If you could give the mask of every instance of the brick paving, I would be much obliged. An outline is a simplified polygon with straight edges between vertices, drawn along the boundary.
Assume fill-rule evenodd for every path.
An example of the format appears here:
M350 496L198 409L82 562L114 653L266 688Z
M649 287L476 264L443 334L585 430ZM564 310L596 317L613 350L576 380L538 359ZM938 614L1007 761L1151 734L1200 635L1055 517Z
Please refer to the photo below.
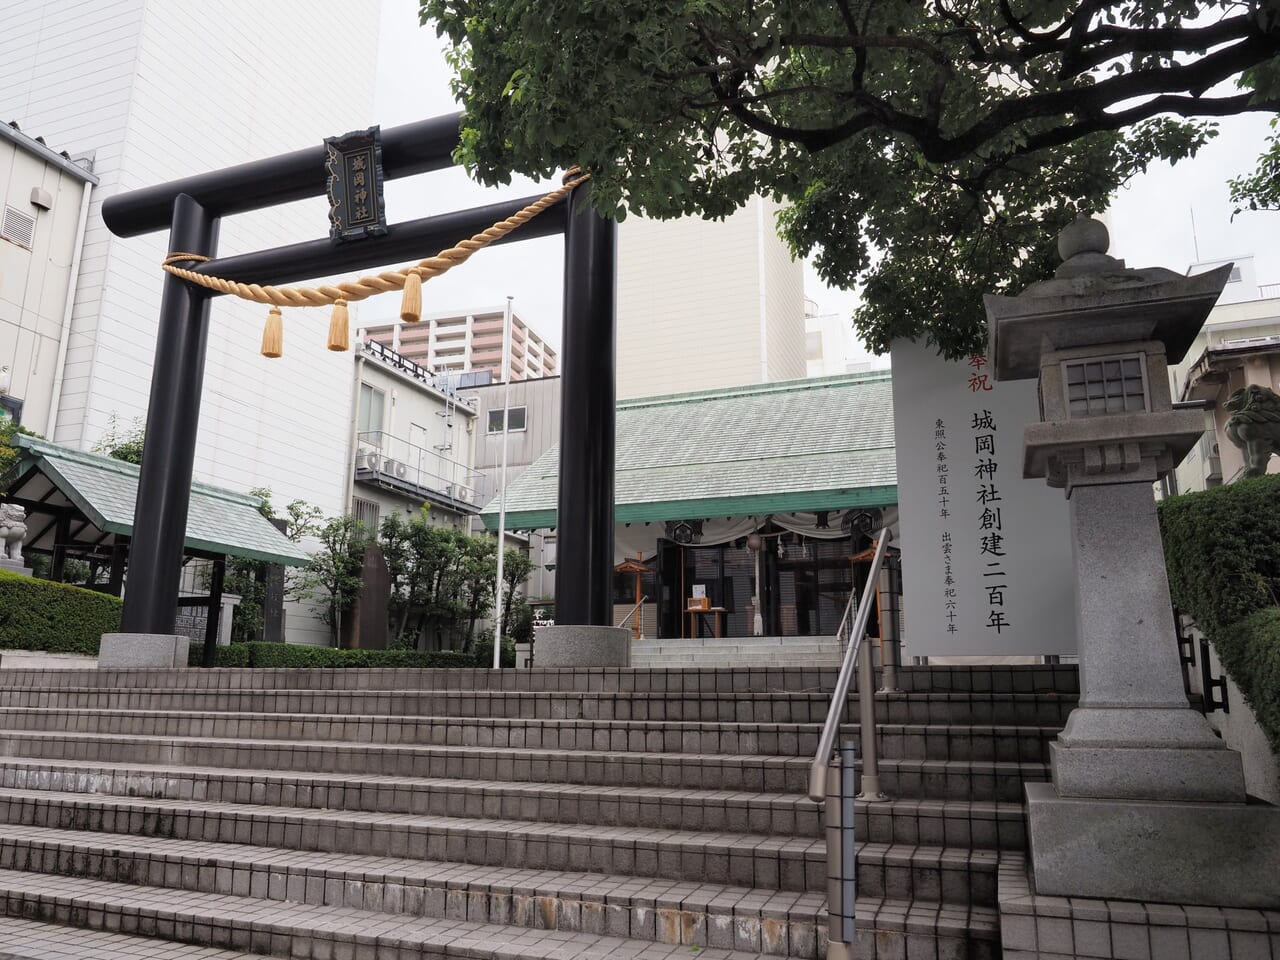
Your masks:
M825 856L819 808L802 794L833 674L815 668L738 670L406 671L6 671L0 675L0 923L37 922L24 934L76 956L99 956L75 946L84 936L146 935L111 947L123 956L237 956L227 950L322 960L492 958L819 958L825 953ZM893 801L858 805L858 960L989 960L1000 953L996 889L1000 865L1024 848L1021 783L1047 777L1046 746L1076 701L1072 668L905 668L902 694L879 696L882 779ZM185 952L128 952L158 943ZM859 738L852 702L844 733Z

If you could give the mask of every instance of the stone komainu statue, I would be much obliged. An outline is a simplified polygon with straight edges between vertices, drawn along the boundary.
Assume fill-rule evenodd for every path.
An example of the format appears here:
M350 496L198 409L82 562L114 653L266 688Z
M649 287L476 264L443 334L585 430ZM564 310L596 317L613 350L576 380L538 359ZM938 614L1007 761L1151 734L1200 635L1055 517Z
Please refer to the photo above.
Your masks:
M16 561L22 561L22 544L27 531L25 508L18 505L5 503L0 505L0 557Z
M1250 385L1231 394L1225 405L1232 413L1226 424L1226 433L1231 442L1242 450L1245 458L1245 476L1264 476L1271 454L1280 452L1280 396L1269 388L1257 385Z

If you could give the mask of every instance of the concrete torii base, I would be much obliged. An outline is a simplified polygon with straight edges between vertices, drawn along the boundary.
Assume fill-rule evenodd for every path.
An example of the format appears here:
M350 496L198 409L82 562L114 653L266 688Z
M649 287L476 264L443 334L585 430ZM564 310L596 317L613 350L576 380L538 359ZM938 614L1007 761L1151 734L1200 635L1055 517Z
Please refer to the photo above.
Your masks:
M538 628L535 635L533 664L537 667L630 667L631 629L607 626L563 625L556 624Z
M98 669L117 668L170 668L187 666L190 641L188 637L181 635L126 633L111 633L102 635L98 660Z

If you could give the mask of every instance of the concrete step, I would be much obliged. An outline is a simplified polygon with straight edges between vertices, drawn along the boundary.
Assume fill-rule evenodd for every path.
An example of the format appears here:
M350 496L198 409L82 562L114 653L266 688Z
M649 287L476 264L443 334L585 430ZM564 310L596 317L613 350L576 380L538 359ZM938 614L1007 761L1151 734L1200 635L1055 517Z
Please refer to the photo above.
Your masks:
M0 756L28 759L81 760L130 764L179 764L185 766L367 774L449 779L705 789L801 794L807 791L809 757L691 754L481 747L363 744L317 741L304 743L264 740L66 734L0 730ZM885 759L880 771L886 793L904 797L1016 801L1022 798L1022 782L1046 779L1046 763Z
M822 836L819 806L804 796L729 791L427 779L404 777L193 768L170 765L155 767L68 762L22 761L0 759L0 788L109 796L455 817L469 815L500 819L696 831L706 830L814 837ZM1022 799L1011 802L899 798L883 803L856 802L856 836L872 842L1019 850L1026 848Z
M86 796L45 791L0 790L0 823L192 840L210 843L269 845L304 851L369 854L555 871L582 870L620 875L695 880L798 891L826 889L822 839L713 832L643 830L635 828L289 808L260 805Z
M525 930L515 937L511 926L446 919L418 918L339 907L306 905L81 879L0 871L0 908L5 914L67 925L287 958L331 959L335 957L428 960L457 957L472 960L516 960L570 955L579 960L606 960L623 956L637 960L668 960L688 956L690 947L552 930ZM700 950L700 960L753 960L759 951Z
M28 884L21 873L0 870L0 914L23 914L31 919L0 918L0 935L16 928L21 943L41 943L47 952L31 955L46 960L58 949L93 960L109 956L213 960L248 960L244 953L182 952L181 943L253 951L253 955L321 960L338 958L414 960L465 957L475 960L522 960L526 958L661 960L756 960L763 955L764 934L745 918L728 928L691 924L682 931L683 944L675 945L551 928L517 931L508 926L457 919L407 919L403 916L334 906L309 906L72 878L37 876ZM909 941L917 957L922 946L941 960L994 960L1000 956L997 915L990 909L858 897L854 958L906 957ZM589 922L618 915L605 904L603 912L590 907ZM818 955L825 955L825 924L817 924ZM804 944L788 945L786 956L806 957ZM82 930L112 931L105 936L85 937Z
M308 741L314 740L391 744L442 745L551 749L787 755L813 755L822 729L819 724L712 723L697 721L541 720L321 714L298 714L0 707L0 729L135 736L206 737ZM1058 727L1009 727L982 725L883 724L878 727L881 756L927 759L991 759L1048 761L1048 742L1057 735ZM860 726L846 723L840 737L860 743Z
M566 719L813 724L824 722L830 702L829 690L698 694L613 691L587 692L477 691L401 691L191 690L178 687L153 689L48 688L0 691L0 707L17 708L300 714L357 716L502 718L509 719ZM905 693L876 694L877 716L887 723L977 724L1062 726L1078 697L1048 693L988 693L983 692ZM845 713L845 722L857 722L857 697L851 697Z
M157 945L154 939L107 932L102 930L70 928L12 916L0 916L0 942L5 960L46 960L79 957L89 960L129 960L147 958L155 960ZM211 947L170 942L164 946L164 960L261 960L261 955L235 951L217 950Z
M619 668L540 669L495 671L484 669L177 669L36 670L16 669L0 671L0 690L80 688L119 692L134 689L236 690L361 691L423 690L624 691L671 693L833 689L835 670L709 668L693 670L642 670ZM900 688L912 692L1078 692L1078 673L1075 665L989 665L981 666L904 666L898 672Z
M191 838L181 834L182 814L153 820L144 812L140 827L127 833L37 825L0 823L0 868L269 899L491 921L495 906L446 911L449 891L485 890L514 908L527 896L526 909L537 908L531 898L578 901L583 893L626 907L632 918L621 934L646 939L670 939L643 927L646 914L676 887L687 892L692 880L700 888L702 913L732 916L752 903L766 915L811 925L826 896L825 882L779 887L775 881L753 890L744 873L726 880L718 868L711 839L689 834L667 840L659 836L652 871L619 873L531 858L485 863L470 855L466 843L450 856L399 857L390 852L341 849L349 844L320 827L317 844L289 843L289 830L282 820L266 826L267 843ZM859 895L994 907L998 853L919 845L865 843L857 845ZM365 832L366 822L316 814L310 819L350 824L353 832ZM151 833L148 825L178 825L173 835ZM515 924L527 927L535 922L530 914L517 910ZM690 857L706 861L706 874L688 869ZM778 851L785 875L788 850ZM635 863L643 859L643 848L636 847ZM226 810L213 811L225 820ZM742 841L760 842L744 834ZM271 842L273 834L286 843Z

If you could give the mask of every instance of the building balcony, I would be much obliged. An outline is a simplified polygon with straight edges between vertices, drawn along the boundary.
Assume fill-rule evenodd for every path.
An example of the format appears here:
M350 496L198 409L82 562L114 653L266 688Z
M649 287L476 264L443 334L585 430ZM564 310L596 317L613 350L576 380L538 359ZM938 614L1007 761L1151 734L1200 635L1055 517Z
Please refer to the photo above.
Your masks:
M420 447L381 431L358 433L354 472L355 481L465 513L476 513L487 499L484 476L477 471L434 450Z

